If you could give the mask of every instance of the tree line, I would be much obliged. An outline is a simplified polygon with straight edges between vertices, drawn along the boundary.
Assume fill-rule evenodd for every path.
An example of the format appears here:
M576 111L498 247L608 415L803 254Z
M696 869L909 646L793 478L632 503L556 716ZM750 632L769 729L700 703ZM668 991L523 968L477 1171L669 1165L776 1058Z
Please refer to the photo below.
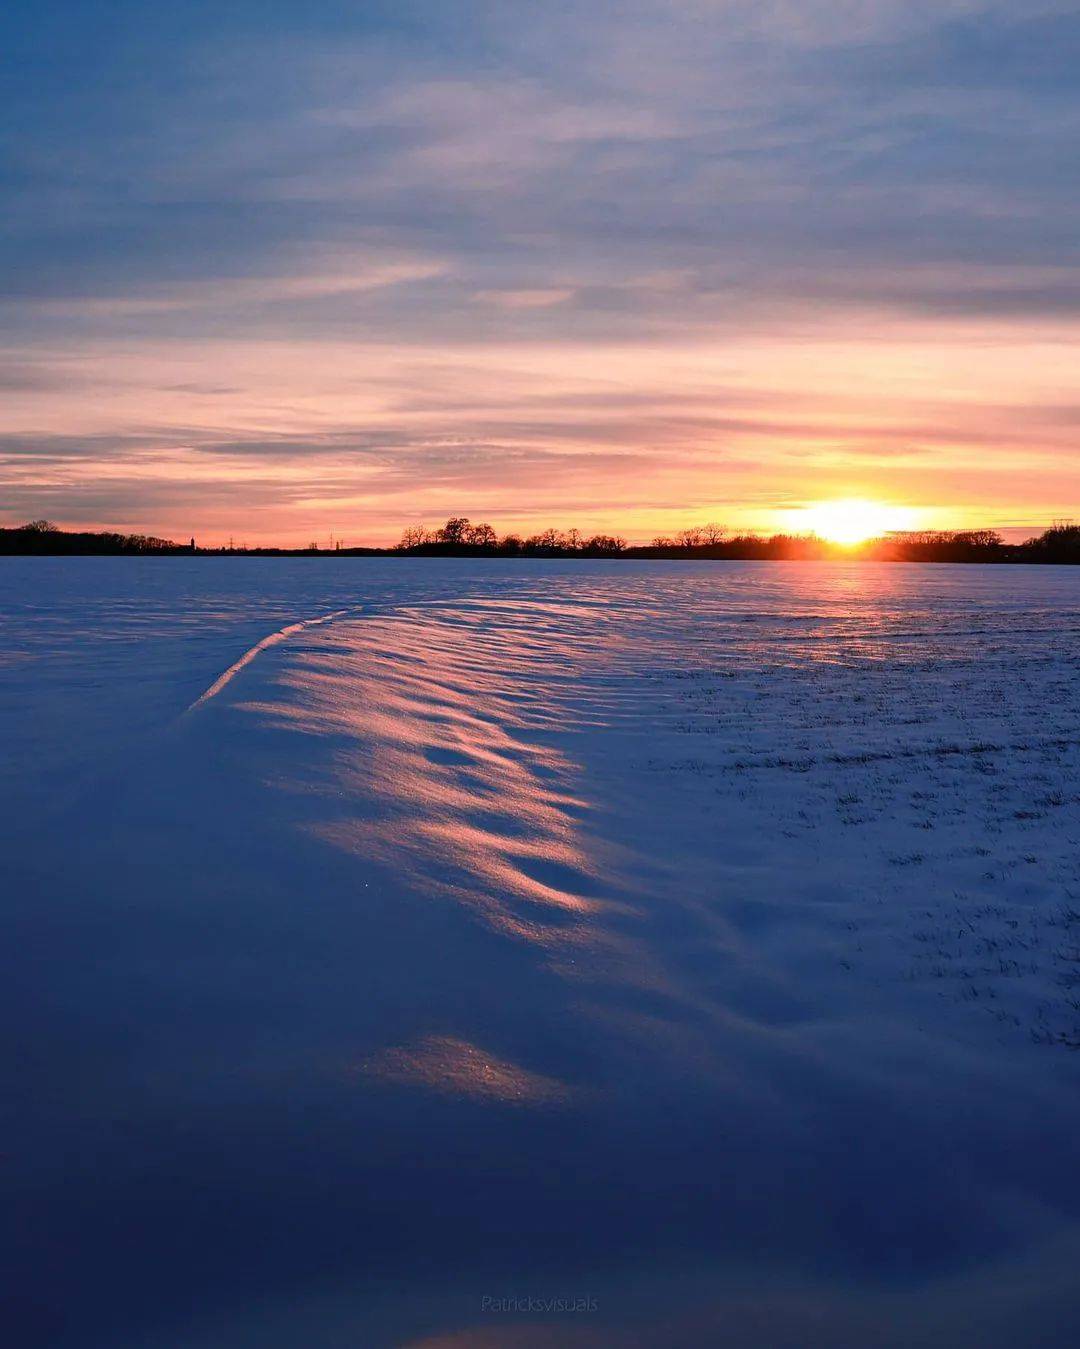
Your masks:
M650 544L629 546L621 537L605 535L583 536L579 531L550 528L524 538L514 533L499 537L489 523L474 524L466 517L453 517L436 531L417 526L406 529L395 552L417 555L590 557L607 556L648 559L754 560L826 560L841 557L880 561L1080 563L1080 526L1061 521L1034 538L1018 545L1005 542L998 532L987 529L894 532L855 546L841 546L813 534L776 534L732 533L715 522L691 527L670 536L656 536Z
M127 535L113 532L63 531L48 520L36 520L14 528L0 528L0 555L115 555L161 553L191 553L191 545L179 545L169 540L141 534Z
M344 556L395 555L432 556L814 561L841 558L905 562L1080 564L1080 525L1064 520L1021 544L1006 543L993 529L895 532L856 546L842 547L814 535L733 533L714 523L685 529L671 536L657 536L647 545L628 545L623 537L606 534L585 535L576 529L549 528L526 536L511 533L500 536L489 523L472 523L467 517L452 517L440 528L408 527L397 546L387 549L352 547L321 551L313 544L307 548L196 548L193 538L187 545L148 535L61 530L45 519L12 528L0 528L0 555L198 555Z
M561 530L553 528L525 537L512 533L499 537L493 527L486 523L472 523L467 517L452 517L440 529L428 530L421 526L413 526L406 529L395 552L425 555L481 555L566 557L571 556L613 556L627 552L627 541L620 536L597 534L586 537L576 529Z

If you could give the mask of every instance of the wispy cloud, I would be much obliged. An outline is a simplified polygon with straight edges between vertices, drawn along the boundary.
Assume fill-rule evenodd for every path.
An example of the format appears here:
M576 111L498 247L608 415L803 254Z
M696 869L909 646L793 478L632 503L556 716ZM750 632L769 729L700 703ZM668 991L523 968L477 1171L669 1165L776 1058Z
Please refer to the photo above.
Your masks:
M49 26L23 6L5 21L14 62L5 97L0 238L5 511L188 531L253 510L265 535L310 535L309 502L390 538L404 509L517 509L515 482L537 514L561 509L550 475L572 475L582 502L608 501L647 531L649 506L684 499L687 511L742 499L750 520L761 503L832 488L999 512L1080 507L1068 409L1076 406L1073 350L1080 325L1080 190L1072 163L1080 116L1074 80L1080 21L1067 3L996 0L676 0L599 0L589 7L475 6L463 16L431 3L276 12L250 2L127 13L118 42L96 0L57 0Z

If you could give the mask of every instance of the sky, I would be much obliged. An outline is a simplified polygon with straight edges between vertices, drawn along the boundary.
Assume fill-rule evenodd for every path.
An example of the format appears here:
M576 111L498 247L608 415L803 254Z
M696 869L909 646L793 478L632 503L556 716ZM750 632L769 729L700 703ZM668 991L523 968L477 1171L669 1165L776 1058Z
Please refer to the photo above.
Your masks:
M555 524L643 539L708 520L736 528L791 528L817 502L853 496L902 506L924 527L991 525L1021 536L1080 512L1078 337L1080 330L1080 14L1073 0L498 0L353 0L169 0L7 0L0 32L0 524L44 516L68 527L106 527L202 541L392 543L404 527L462 514L518 532Z

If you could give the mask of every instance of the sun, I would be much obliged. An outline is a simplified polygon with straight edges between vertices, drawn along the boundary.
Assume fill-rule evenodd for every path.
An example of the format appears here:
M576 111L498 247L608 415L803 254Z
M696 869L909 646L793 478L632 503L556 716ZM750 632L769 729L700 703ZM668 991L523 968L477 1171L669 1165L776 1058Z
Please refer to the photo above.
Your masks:
M797 517L800 528L832 543L847 547L856 545L891 532L912 527L914 513L911 509L860 498L849 498L816 503L791 514Z

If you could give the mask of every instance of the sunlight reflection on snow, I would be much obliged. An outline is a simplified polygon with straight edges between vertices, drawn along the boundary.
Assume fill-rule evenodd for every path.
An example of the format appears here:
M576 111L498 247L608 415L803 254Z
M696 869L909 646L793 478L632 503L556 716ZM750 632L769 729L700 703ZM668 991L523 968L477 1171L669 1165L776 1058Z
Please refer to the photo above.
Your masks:
M499 1058L475 1045L450 1036L429 1036L413 1046L390 1048L359 1065L360 1072L385 1081L413 1085L452 1095L514 1104L547 1105L566 1100L572 1090L562 1083Z

